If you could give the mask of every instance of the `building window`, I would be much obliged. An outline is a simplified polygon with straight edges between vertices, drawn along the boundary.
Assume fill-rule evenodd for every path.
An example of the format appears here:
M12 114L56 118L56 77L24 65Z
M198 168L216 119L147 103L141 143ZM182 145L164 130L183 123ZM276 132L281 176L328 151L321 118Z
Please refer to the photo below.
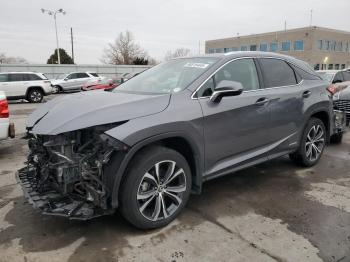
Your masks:
M331 41L330 44L330 49L331 51L335 51L336 49L336 42L335 41Z
M330 48L330 41L326 40L325 40L323 48L325 50L329 50Z
M342 42L336 42L336 51L341 52L343 51L343 46Z
M303 51L304 49L304 44L303 40L298 40L294 41L294 50L299 51Z
M318 40L316 46L317 44L317 49L322 50L323 48L323 40Z
M234 51L238 51L238 47L232 47L231 50Z
M260 51L266 51L264 52L268 51L268 44L264 43L260 44Z
M277 42L274 42L270 43L270 51L273 52L277 52L278 50L278 43Z
M231 51L230 48L224 48L224 53L230 52Z
M320 70L320 64L315 64L314 66L314 70Z
M209 49L209 54L211 54L215 52L215 50L213 49Z
M291 45L292 44L288 41L289 42L282 42L282 49L280 50L285 51L290 51Z
M322 64L321 70L326 70L327 68L326 64Z
M215 49L215 53L223 53L224 50L221 48L217 49Z
M241 51L247 51L247 46L241 46Z
M335 65L334 69L337 70L339 70L340 65L339 64L335 64Z
M328 66L328 70L333 70L333 64L329 64Z
M350 51L349 48L349 43L347 42L345 46L345 52L349 52Z
M342 70L345 69L346 65L344 64L342 64L341 67Z
M250 51L257 51L257 45L250 45Z

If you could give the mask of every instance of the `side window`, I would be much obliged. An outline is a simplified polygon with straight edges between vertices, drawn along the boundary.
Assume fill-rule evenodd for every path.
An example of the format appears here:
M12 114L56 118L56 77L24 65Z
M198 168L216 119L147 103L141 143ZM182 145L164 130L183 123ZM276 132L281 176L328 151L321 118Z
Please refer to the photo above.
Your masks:
M296 66L292 65L291 65L297 74L296 74L298 82L299 83L302 79L307 80L321 80L321 78L316 74L317 73L313 74L302 69Z
M225 80L239 82L242 84L244 91L253 90L259 89L259 84L258 75L256 69L255 64L253 59L240 59L231 62L226 65L222 68L211 78L203 85L201 89L198 93L198 97L203 97L211 95L215 88L221 81Z
M29 79L27 80L31 81L35 81L42 80L38 75L34 74L27 74L27 76Z
M69 75L65 78L70 80L73 79L77 79L77 73L73 73Z
M90 73L91 75L95 77L99 77L97 73Z
M8 79L8 75L6 74L0 74L0 82L8 82L9 80Z
M77 78L88 78L89 76L85 73L77 73Z
M344 70L343 75L344 81L350 81L350 72L345 72Z
M344 81L343 79L342 72L337 72L334 77L333 82L334 83L340 83Z
M291 66L284 61L279 59L267 58L262 58L260 59L259 60L261 65L264 78L265 88L278 87L283 86L296 85L297 81L294 70L291 67Z
M18 81L24 81L23 74L9 74L9 81L13 82Z

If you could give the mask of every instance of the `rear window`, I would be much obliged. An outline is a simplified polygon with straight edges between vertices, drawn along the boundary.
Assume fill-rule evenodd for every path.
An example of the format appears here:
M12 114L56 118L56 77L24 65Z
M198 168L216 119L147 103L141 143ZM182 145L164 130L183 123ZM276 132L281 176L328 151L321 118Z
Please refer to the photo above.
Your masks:
M91 75L95 77L99 77L100 76L96 73L90 73Z
M38 76L39 75L33 74L28 74L24 75L24 80L27 81L36 81L41 80L43 79Z
M292 68L289 64L284 61L279 59L267 58L262 58L260 59L259 59L264 77L264 80L265 88L267 88L285 86L296 85L297 81L294 70Z
M8 80L8 75L6 74L0 74L0 82L7 82Z
M88 78L89 76L85 73L77 73L77 78Z

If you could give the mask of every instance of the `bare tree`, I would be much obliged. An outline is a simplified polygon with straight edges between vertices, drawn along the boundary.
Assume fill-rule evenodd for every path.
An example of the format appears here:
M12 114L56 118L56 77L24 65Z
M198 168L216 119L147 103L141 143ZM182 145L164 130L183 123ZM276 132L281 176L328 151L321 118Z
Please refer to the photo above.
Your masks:
M148 56L146 52L136 43L132 34L129 30L124 33L122 31L113 43L109 43L107 48L104 50L104 54L101 60L103 63L112 64L133 64L133 61L137 58L147 58Z
M164 59L167 61L173 58L180 57L185 57L190 55L191 51L190 49L186 48L177 48L177 49L173 51L169 50L167 52Z
M27 64L28 62L27 60L21 57L13 57L7 56L3 53L0 53L0 64Z

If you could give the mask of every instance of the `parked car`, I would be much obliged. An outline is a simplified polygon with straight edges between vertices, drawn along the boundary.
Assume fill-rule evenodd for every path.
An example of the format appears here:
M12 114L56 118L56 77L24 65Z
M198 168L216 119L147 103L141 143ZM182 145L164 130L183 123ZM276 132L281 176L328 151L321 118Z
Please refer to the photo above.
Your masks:
M287 154L300 166L312 167L320 160L327 141L335 132L332 101L326 89L328 85L306 63L291 57L268 52L235 52L231 53L174 59L156 66L122 84L111 92L86 92L58 98L50 101L32 113L27 120L30 151L26 167L18 171L18 177L26 196L32 204L46 214L84 220L112 213L118 208L126 219L136 227L146 229L164 226L176 218L186 204L191 193L200 194L203 182Z
M336 84L334 83L340 83L346 81L350 81L350 72L346 70L318 70L320 71L316 71L322 78L330 83Z
M89 82L83 85L84 86L80 89L83 91L87 91L96 90L100 89L107 90L113 89L119 85L120 85L119 81L116 79L106 79L108 80L104 80L93 82Z
M83 85L88 82L93 81L97 81L102 79L104 78L100 76L96 73L86 72L74 72L64 76L62 79L58 79L52 80L53 92L54 93L56 93L68 91L76 91L80 90Z
M9 137L14 138L15 135L15 131L13 123L10 124L9 116L9 112L8 103L4 92L2 91L0 91L0 140L3 140L8 138Z
M50 82L45 75L41 73L29 72L8 72L6 73L0 73L0 91L4 91L8 100L25 99L32 103L38 103L42 101L44 96L48 95L52 93L52 88Z
M331 84L336 84L341 87L343 86L344 87L349 86L350 80L350 71L344 70L324 70L322 71L317 71L317 72L320 76ZM343 111L346 113L347 123L348 126L350 122L350 87L348 88L341 88L333 97L334 105L336 109Z

